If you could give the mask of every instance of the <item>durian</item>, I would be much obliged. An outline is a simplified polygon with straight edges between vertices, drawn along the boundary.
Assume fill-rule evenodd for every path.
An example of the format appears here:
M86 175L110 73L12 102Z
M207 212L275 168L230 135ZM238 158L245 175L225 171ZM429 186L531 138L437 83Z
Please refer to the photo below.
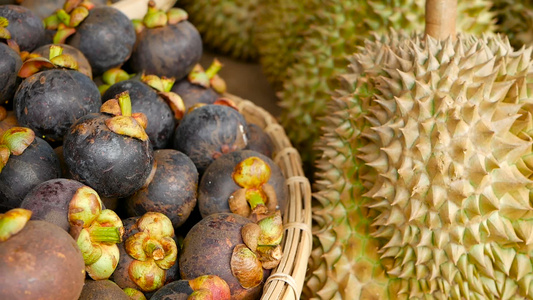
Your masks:
M533 74L532 47L513 50L506 36L476 36L462 33L441 41L421 35L392 32L369 40L349 58L349 69L340 77L342 84L328 104L323 133L318 143L321 155L318 162L313 213L315 222L315 247L312 253L304 293L306 299L533 299L533 192Z
M520 1L508 0L493 0L494 3L492 9L496 14L498 27L498 31L503 33L508 36L512 46L516 48L520 48L524 45L533 45L533 0L524 0Z
M307 13L313 16L312 22L306 22L307 30L298 34L305 34L300 46L293 45L290 49L299 49L294 55L290 50L282 55L292 56L292 62L286 62L283 88L279 94L281 110L281 124L285 127L290 139L300 152L307 166L314 160L313 142L318 138L319 129L322 125L320 118L324 116L325 108L331 94L338 86L336 77L344 71L347 65L346 56L354 52L372 32L383 33L390 27L403 29L407 31L424 30L425 0L368 1L352 0L308 0L314 3L315 10ZM477 0L473 1L461 1L458 7L458 12L462 17L458 22L457 26L460 31L472 33L489 32L493 30L495 21L491 12L487 0ZM263 65L267 64L267 57L262 56ZM273 23L284 20L272 19ZM270 45L264 42L264 48ZM279 46L275 44L275 48L279 51Z
M219 53L227 54L235 58L245 60L255 60L257 57L257 50L253 43L256 9L259 0L179 0L176 5L188 11L189 16L189 20L198 30L201 34L203 41L208 48Z

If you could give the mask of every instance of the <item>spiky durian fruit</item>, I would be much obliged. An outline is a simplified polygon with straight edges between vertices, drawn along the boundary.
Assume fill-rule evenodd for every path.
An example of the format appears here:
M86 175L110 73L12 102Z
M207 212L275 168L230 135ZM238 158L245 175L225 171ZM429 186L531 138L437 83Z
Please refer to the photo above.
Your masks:
M304 41L293 56L293 63L288 65L283 89L280 93L281 121L293 143L300 151L304 160L308 165L313 159L312 143L317 139L321 122L316 119L324 115L325 107L331 92L338 88L336 77L346 69L346 56L350 54L370 36L370 32L384 33L388 27L401 28L407 31L424 30L425 0L395 1L326 0L318 2L317 8L312 14L314 18L310 25ZM494 21L487 0L477 0L473 1L460 1L457 9L459 15L464 16L458 20L457 29L462 32L476 33L493 31Z
M246 60L254 60L257 56L257 50L253 43L253 29L256 10L259 0L179 0L176 5L186 10L189 15L189 20L198 30L201 34L204 42L209 48L220 53L228 54L235 58Z
M533 45L533 1L531 0L516 1L512 0L493 0L494 4L492 9L496 14L498 22L499 31L505 33L509 38L512 46L516 48L522 47L524 45Z
M329 104L324 133L320 142L321 156L315 196L318 201L314 208L316 242L308 272L306 298L329 299L533 299L533 159L533 73L532 48L513 50L506 38L459 35L456 41L448 40L439 42L432 38L410 37L393 33L366 43L350 60L350 71L342 76L343 86ZM383 276L378 276L375 283L372 277L382 268L389 282L383 283ZM372 288L374 298L362 296Z

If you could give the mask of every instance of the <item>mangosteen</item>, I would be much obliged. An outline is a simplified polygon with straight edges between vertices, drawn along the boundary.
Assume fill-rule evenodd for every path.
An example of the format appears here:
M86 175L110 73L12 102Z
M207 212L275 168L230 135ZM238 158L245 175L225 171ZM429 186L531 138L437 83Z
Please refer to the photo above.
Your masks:
M278 210L284 211L288 195L288 189L285 183L285 178L279 166L275 164L273 160L255 151L249 150L240 150L223 155L213 162L206 170L199 183L198 206L203 217L220 212L233 212L254 220ZM249 170L243 172L243 166Z
M171 77L178 81L185 77L200 60L203 51L201 37L197 29L191 23L186 20L188 16L182 9L175 8L171 8L167 13L157 10L153 1L149 1L149 8L139 27L140 31L137 35L137 41L133 50L129 64L130 68L135 72L143 72L160 76Z
M0 103L2 106L9 107L8 104L12 103L12 100L16 90L21 80L17 76L18 71L22 65L22 61L20 55L6 44L0 43Z
M133 195L126 199L126 205L129 216L140 216L150 211L163 213L171 219L174 228L181 226L187 219L196 205L197 199L198 177L197 169L191 159L184 154L174 149L162 149L154 151L154 155L157 167L154 177L148 186L139 190Z
M76 61L78 66L77 70L91 79L92 79L92 70L89 62L83 53L78 49L66 44L56 44L63 49L63 53L72 56ZM37 48L37 49L33 50L31 54L38 55L45 58L50 57L50 46L53 44L47 44Z
M248 123L248 130L249 128L248 136L248 142L246 150L252 150L260 153L270 158L272 158L273 153L274 149L274 145L270 137L261 127L257 125L252 123Z
M0 27L4 27L9 33L11 38L18 46L21 51L26 51L30 52L42 44L44 40L45 31L43 23L40 17L36 15L33 11L25 7L17 5L0 5L0 17L6 18L3 20L8 22L7 26L3 26L6 22L0 22Z
M70 224L68 218L69 208L69 204L78 189L86 185L74 180L62 178L57 178L42 182L27 193L19 207L32 211L32 220L41 220L51 222L67 231L70 229Z
M109 6L103 6L90 9L88 15L75 29L75 33L67 39L67 44L77 48L86 56L91 65L94 76L97 76L112 68L121 66L131 55L136 39L135 30L131 21L126 15L116 8Z
M148 122L146 130L154 149L164 149L168 146L176 125L174 114L172 110L163 97L158 94L154 89L142 81L131 79L118 82L109 87L102 96L103 101L114 98L118 94L125 91L129 91L133 112L140 112L146 115Z
M0 212L13 208L19 207L25 196L30 190L42 182L52 179L60 177L61 171L59 160L52 147L44 140L36 136L31 129L22 127L12 127L4 132L0 138L0 181Z
M103 300L130 300L130 298L118 285L113 282L109 280L94 280L86 279L80 296L78 300L96 300L94 299Z
M221 278L215 275L204 275L191 280L179 280L169 283L158 290L149 300L165 300L170 299L183 300L187 300L189 296L194 297L199 297L193 299L206 299L229 300L231 296L230 290L228 284Z
M122 288L132 288L142 291L148 298L157 290L166 284L177 279L177 272L178 266L177 262L178 248L175 239L174 230L171 222L169 218L163 214L155 212L149 212L140 217L134 217L123 220L124 228L124 242L119 244L120 254L120 260L117 268L113 274L111 279Z
M98 194L91 188L73 180L63 179L57 179L44 182L37 186L28 193L20 206L33 212L32 219L47 221L58 225L73 236L82 252L85 262L87 274L93 279L100 280L109 278L117 266L119 257L119 251L116 243L122 242L123 226L120 217L113 211L105 208Z
M91 79L77 70L77 64L72 57L64 54L61 46L51 45L50 60L46 60L42 58L36 58L25 61L18 75L26 78L20 85L15 94L14 101L14 108L19 123L34 130L37 135L50 142L61 142L68 129L78 119L86 114L98 112L101 105L101 97L97 86ZM68 64L68 67L75 70L58 68L41 71L31 75L31 71L37 71L36 67L44 64L48 67L59 67L63 65L55 65L59 60L61 64Z
M130 196L149 182L154 162L153 151L150 141L144 130L146 126L146 117L141 113L131 113L131 105L128 92L123 92L114 99L106 101L101 108L102 113L94 113L83 116L74 123L66 134L63 145L64 160L72 178L92 187L103 197L118 198Z
M233 108L224 105L208 104L194 109L186 114L180 122L174 133L173 148L184 153L192 159L201 175L209 165L217 158L226 153L246 148L248 137L248 127L243 115Z
M200 64L196 65L187 77L175 83L171 90L178 94L182 99L185 105L185 109L186 111L193 106L199 103L212 104L226 91L226 85L223 79L217 75L222 65L216 58L208 69L204 71Z
M183 241L183 246L179 258L180 272L182 279L188 280L196 278L205 274L215 275L223 279L228 285L231 291L232 299L258 299L262 292L264 281L268 276L270 270L262 269L260 262L256 259L252 260L250 265L248 266L251 271L249 275L250 284L245 283L245 287L241 285L240 280L233 274L235 270L232 270L232 258L235 247L238 251L244 244L241 231L246 224L254 224L249 219L232 213L216 213L208 216L200 221L194 226L190 230Z
M47 299L78 299L84 285L85 271L83 256L72 237L61 228L49 222L29 220L31 215L31 211L19 208L8 211L0 217L0 299Z

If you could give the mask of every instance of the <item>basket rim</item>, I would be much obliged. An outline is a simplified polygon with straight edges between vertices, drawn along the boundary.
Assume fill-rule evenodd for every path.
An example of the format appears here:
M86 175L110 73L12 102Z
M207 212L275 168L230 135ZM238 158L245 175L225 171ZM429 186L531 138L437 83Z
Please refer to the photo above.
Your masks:
M261 300L288 299L299 299L302 293L308 262L312 249L312 235L311 224L312 220L311 201L311 188L310 181L305 177L299 152L292 145L283 128L271 114L261 107L250 101L231 94L223 95L232 100L248 122L257 125L262 128L271 139L274 145L273 160L281 169L285 177L289 195L283 221L285 233L282 242L283 256L279 265L273 270L265 282Z

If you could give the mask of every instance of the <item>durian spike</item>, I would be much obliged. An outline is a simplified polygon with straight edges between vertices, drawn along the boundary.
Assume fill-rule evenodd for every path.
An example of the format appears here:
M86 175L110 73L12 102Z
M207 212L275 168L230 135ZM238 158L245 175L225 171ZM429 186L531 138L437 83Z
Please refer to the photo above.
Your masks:
M425 34L430 36L438 40L444 40L451 36L454 40L456 36L457 0L426 0L426 23Z

